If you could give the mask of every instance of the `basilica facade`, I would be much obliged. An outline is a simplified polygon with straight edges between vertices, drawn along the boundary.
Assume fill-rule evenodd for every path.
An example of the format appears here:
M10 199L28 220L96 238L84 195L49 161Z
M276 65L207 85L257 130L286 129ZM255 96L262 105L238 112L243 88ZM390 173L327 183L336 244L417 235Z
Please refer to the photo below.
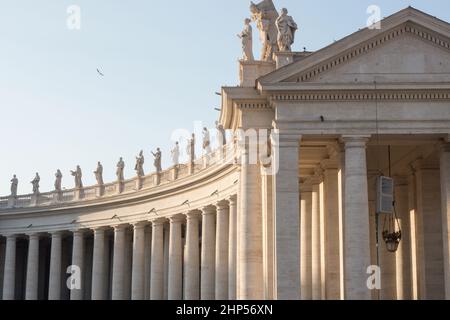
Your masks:
M290 49L297 26L286 10L274 16L273 22L279 32L275 40L269 32L260 60L255 60L249 46L250 22L272 21L272 0L251 6L253 17L247 20L242 35L244 57L239 63L239 86L221 88L222 103L219 123L234 134L235 139L197 159L150 174L116 182L36 194L0 197L0 295L3 299L98 300L199 300L239 300L280 299L297 300L384 299L389 300L450 299L450 24L410 7L381 20L380 28L362 29L316 52L294 52ZM378 211L380 176L391 179L393 191L392 213ZM388 235L396 236L393 249Z

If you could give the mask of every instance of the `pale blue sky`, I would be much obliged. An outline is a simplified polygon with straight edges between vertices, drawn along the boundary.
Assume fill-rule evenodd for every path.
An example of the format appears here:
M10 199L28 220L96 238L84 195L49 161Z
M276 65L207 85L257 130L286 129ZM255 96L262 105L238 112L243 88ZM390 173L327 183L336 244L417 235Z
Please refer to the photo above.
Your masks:
M104 165L106 182L114 179L115 165L121 155L126 162L126 177L133 176L134 160L140 149L144 149L146 157L146 172L153 170L150 150L160 146L163 151L164 164L168 165L172 131L182 128L194 130L194 121L202 121L211 128L219 114L214 108L220 106L220 98L214 94L223 85L234 85L238 83L237 60L241 55L240 42L236 35L242 28L243 19L249 16L249 1L245 0L151 0L0 0L0 132L1 142L0 173L0 196L9 194L11 176L17 173L19 180L19 193L30 193L32 179L36 171L41 174L41 192L52 190L56 168L62 169L64 187L73 188L73 179L68 172L78 164L83 168L85 185L94 184L93 172L99 159ZM419 0L415 1L389 0L378 1L354 0L273 0L278 8L287 7L300 27L293 50L316 50L365 26L367 18L366 9L371 4L380 5L384 17L410 5L450 22L450 0ZM74 4L81 7L81 31L71 31L66 27L67 7ZM97 66L106 76L101 78L96 71ZM260 52L255 44L255 57Z

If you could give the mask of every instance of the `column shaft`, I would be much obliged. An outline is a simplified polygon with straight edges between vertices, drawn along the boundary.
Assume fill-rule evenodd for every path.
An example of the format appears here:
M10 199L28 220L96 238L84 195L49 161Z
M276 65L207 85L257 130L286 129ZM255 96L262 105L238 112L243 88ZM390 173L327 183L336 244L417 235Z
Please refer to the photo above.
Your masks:
M229 210L228 203L222 202L217 204L217 210L216 237L216 258L215 265L216 263L215 278L215 300L228 300L228 258L229 220Z
M70 297L71 300L83 300L84 296L84 242L84 231L80 230L73 231L72 265L72 269Z
M49 287L48 300L61 300L61 290L62 268L62 236L61 232L54 232L51 236L51 255L50 260L49 283Z
M126 230L125 226L121 225L122 226L114 226L114 243L113 264L112 295L112 300L125 300L125 280L124 276L125 266L125 246Z
M200 296L199 263L200 259L199 248L199 213L195 212L191 212L187 214L186 244L185 265L185 273L184 296L184 300L198 300Z
M282 300L299 300L301 295L300 278L300 236L299 171L299 151L300 135L279 133L279 141L272 141L272 168L278 168L274 173L273 179L275 240L275 287L274 298Z
M364 137L349 136L343 138L345 145L345 198L344 231L345 273L344 277L345 285L345 298L349 300L369 300L372 294L367 286L367 269L370 265L369 209L368 198L367 166L366 161L366 145L368 138Z
M301 300L311 300L312 298L312 251L311 235L312 227L311 223L312 221L312 210L312 193L311 186L304 186L305 189L309 187L309 190L306 190L301 193Z
M311 212L312 210L311 231L311 253L312 275L312 300L321 300L321 267L320 234L320 185L316 182L313 183L312 189Z
M440 161L440 173L441 195L442 226L443 244L444 275L445 279L445 299L450 301L450 144L446 143L441 146Z
M169 251L169 256L168 279L168 300L182 300L182 233L182 219L180 216L170 217L170 228Z
M92 294L91 296L92 300L106 300L106 279L105 275L106 261L105 241L106 242L105 234L106 230L102 228L94 229L94 239L93 258L92 281Z
M131 300L144 300L145 296L145 273L144 275L145 267L145 224L140 223L134 225L133 247L132 264L132 277Z
M151 293L151 300L163 300L163 296L164 272L164 252L163 248L164 238L163 232L164 222L161 220L152 221L152 245L151 268L151 283L150 287Z
M38 298L39 260L39 235L33 234L29 236L28 256L27 263L26 286L25 300L37 300Z
M236 281L237 281L236 277L237 271L236 267L237 253L237 209L236 196L234 196L229 199L229 236L228 271L228 283L229 287L228 292L229 295L228 300L236 300L237 286Z
M208 207L203 210L202 215L203 220L202 223L202 239L201 262L201 300L214 300L215 296L215 207Z
M15 296L15 286L16 252L16 235L11 235L7 237L5 259L4 277L3 288L3 300L14 300Z

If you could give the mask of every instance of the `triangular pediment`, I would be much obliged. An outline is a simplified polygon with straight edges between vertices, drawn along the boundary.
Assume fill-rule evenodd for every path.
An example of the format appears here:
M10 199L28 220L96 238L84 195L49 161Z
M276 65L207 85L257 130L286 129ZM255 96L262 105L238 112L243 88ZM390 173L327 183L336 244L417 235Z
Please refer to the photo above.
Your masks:
M259 88L297 84L364 84L378 82L392 83L425 82L450 82L450 24L412 8L407 8L381 21L381 29L377 30L363 29L337 42L298 61L277 70L257 80Z

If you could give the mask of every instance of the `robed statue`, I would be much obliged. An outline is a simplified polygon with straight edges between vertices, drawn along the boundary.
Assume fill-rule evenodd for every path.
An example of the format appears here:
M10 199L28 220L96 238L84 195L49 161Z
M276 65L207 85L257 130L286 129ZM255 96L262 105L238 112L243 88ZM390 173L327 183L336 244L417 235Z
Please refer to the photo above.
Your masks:
M291 52L291 47L294 42L295 38L295 32L297 31L298 27L292 17L288 15L288 10L284 7L276 21L276 25L278 30L278 35L277 39L279 51L282 52Z

